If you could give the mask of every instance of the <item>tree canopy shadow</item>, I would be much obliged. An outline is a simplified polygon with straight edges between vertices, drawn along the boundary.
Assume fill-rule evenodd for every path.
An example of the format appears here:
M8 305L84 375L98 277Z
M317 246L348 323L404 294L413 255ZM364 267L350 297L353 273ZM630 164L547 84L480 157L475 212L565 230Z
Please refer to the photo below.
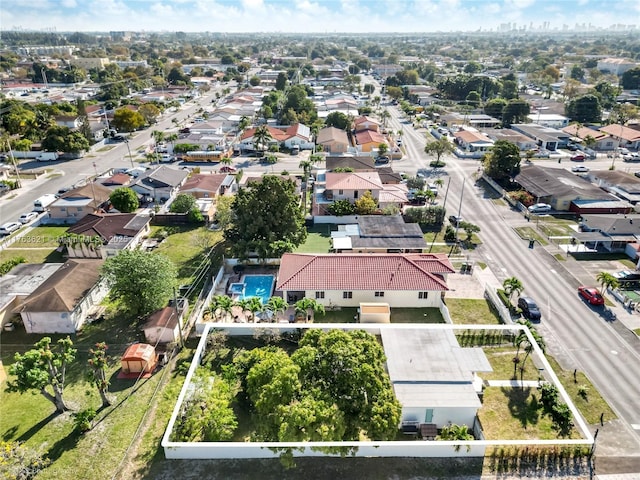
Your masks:
M64 452L74 449L77 445L82 435L73 429L67 436L62 438L55 443L47 452L46 456L52 463L61 457Z
M531 387L522 388L516 387L502 387L502 392L508 400L508 407L511 415L519 421L524 429L529 425L534 425L538 423L539 419L539 411L540 407L536 396L532 392Z
M59 412L54 411L48 416L42 419L42 420L35 424L16 439L17 441L24 442L30 439L34 435L42 428L59 415ZM8 431L3 435L6 436L9 431Z

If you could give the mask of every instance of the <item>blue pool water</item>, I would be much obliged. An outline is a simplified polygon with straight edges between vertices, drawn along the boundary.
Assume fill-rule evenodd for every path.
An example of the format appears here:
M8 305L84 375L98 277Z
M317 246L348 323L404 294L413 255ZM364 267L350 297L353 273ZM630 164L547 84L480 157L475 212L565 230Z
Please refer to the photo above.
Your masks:
M275 276L271 275L243 275L242 282L244 285L244 292L240 295L240 299L254 297L261 298L262 304L266 304L272 295L275 281Z

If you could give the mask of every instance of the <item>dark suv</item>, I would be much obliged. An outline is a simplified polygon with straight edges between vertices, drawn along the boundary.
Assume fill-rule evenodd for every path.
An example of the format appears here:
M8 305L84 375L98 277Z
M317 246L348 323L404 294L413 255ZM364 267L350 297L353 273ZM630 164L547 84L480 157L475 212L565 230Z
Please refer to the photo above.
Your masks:
M541 313L536 303L532 298L528 297L520 297L518 301L518 306L521 310L523 316L527 319L531 321L539 321L541 318Z

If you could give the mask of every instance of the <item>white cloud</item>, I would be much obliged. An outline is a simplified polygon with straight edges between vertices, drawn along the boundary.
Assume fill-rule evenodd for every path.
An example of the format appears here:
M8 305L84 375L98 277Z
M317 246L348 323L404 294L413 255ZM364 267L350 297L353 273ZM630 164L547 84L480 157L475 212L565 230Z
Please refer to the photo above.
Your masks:
M77 3L76 0L62 0L61 5L66 8L75 8L77 7Z

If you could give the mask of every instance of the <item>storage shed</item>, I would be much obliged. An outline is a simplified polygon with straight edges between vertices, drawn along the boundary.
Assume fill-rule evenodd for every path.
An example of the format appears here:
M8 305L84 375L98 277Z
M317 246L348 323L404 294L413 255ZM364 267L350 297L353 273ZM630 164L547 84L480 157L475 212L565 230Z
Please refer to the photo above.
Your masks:
M157 365L158 357L154 347L148 344L140 343L136 343L127 348L121 359L121 373L126 377L130 376L136 378L142 374L143 377L149 377Z
M360 323L390 323L390 307L388 303L361 302L359 308L359 319Z

